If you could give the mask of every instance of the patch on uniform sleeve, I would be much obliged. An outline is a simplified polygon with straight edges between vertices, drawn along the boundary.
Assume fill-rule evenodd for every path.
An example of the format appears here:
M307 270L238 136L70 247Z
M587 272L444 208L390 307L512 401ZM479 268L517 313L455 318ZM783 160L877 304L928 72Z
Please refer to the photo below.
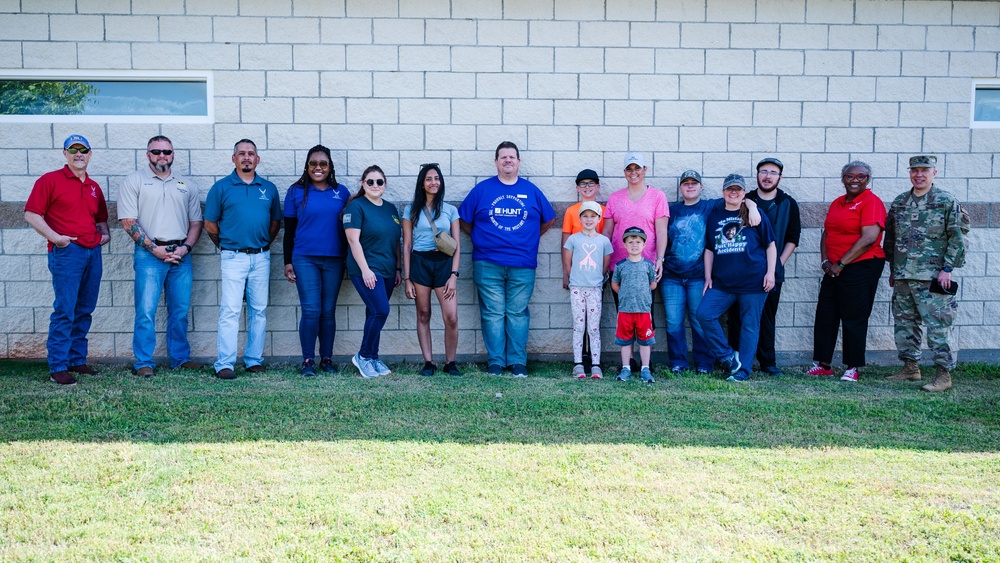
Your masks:
M971 227L971 220L969 214L965 208L962 204L958 204L959 210L959 227L964 233L968 233Z
M345 225L351 222L351 218L352 214L350 213L345 213L344 212L342 221Z

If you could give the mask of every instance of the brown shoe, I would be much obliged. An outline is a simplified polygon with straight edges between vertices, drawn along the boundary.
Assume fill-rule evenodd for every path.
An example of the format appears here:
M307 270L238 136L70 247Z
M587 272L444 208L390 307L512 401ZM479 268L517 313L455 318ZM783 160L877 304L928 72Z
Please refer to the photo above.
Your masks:
M68 368L68 372L73 372L78 374L89 375L99 375L99 372L93 369L86 364L82 364L77 366L72 366Z
M50 373L50 381L66 386L72 386L77 384L77 381L68 371L64 370L62 371L54 372Z
M266 371L266 369L262 364L259 364L246 368L246 371L253 373L262 373Z
M938 364L936 371L935 377L932 382L921 387L922 390L929 392L941 392L950 389L952 386L951 375L949 370L939 365Z
M178 368L183 369L188 369L195 370L203 368L204 364L189 360L179 365Z
M892 376L887 377L886 379L892 381L917 381L921 380L921 372L918 362L914 360L904 360L904 367L899 372Z
M216 372L216 377L220 379L227 379L225 380L235 379L236 377L234 370L228 368L224 368Z
M145 366L135 371L136 375L146 378L152 377L154 374L153 368Z

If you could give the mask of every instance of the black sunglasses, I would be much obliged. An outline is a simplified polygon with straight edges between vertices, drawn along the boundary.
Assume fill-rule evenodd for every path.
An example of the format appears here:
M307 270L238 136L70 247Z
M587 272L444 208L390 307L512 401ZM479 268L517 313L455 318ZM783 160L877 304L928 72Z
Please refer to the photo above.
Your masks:
M427 163L421 164L421 169L426 168L439 167L439 163L433 162L431 163Z
M369 179L364 182L369 186L373 186L376 185L381 187L385 184L385 180L381 179Z
M307 162L309 166L314 168L318 167L327 168L331 165L329 161L321 161L311 160Z
M147 152L156 156L163 155L168 155L166 156L172 155L174 151L172 150L151 149Z
M92 150L88 148L69 148L65 150L70 154L76 154L78 153L83 154L87 154Z

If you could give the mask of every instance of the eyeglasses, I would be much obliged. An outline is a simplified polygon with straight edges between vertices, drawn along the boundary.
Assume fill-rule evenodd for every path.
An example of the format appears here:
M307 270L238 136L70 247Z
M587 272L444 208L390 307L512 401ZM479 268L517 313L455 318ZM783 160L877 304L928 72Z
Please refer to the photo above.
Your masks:
M856 182L863 183L869 181L869 174L845 174L842 179L846 182Z
M439 163L433 162L431 163L425 163L420 165L422 169L426 168L439 167Z
M598 185L597 182L589 181L584 181L577 184L577 186L581 188L586 188L593 187Z
M381 187L385 184L385 180L381 179L369 179L364 182L370 187L376 185Z
M165 155L169 156L169 155L173 154L173 150L152 149L147 152L156 156L162 155L160 154Z
M309 167L317 168L327 168L331 165L329 161L321 161L311 160L307 162Z
M763 176L767 177L771 176L776 177L782 176L780 171L770 171L766 170L764 171L758 171L758 176Z
M92 150L88 148L69 148L65 150L70 154L76 154L78 153L83 154L87 154Z

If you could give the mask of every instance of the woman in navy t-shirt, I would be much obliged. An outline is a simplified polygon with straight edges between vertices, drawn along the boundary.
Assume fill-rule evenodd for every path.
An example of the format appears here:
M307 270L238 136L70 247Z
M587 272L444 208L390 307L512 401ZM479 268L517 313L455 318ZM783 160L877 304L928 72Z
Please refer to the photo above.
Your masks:
M705 292L697 312L697 316L712 354L730 374L729 381L744 381L748 379L757 344L761 314L767 294L774 286L777 253L772 229L765 215L758 226L752 228L748 222L748 212L745 202L745 183L743 177L733 173L725 179L723 187L724 207L712 209L706 224L706 245L704 258ZM735 351L729 346L718 319L734 302L738 303L742 325L739 351ZM741 363L741 356L746 361L745 365Z
M363 172L360 190L351 199L344 211L342 220L350 250L347 262L347 270L352 282L366 306L366 317L360 350L351 360L364 378L390 374L391 370L379 358L380 335L389 314L389 299L394 289L401 281L399 262L399 246L401 235L401 223L397 208L382 197L386 189L386 178L381 168L373 164Z
M339 218L350 196L349 189L337 183L330 150L319 144L310 149L301 177L289 187L284 202L285 235L284 240L284 274L287 280L295 285L300 299L301 313L299 333L303 359L301 370L303 376L315 375L315 351L317 335L320 343L321 371L334 372L336 368L331 359L336 329L335 309L343 278L347 245Z

